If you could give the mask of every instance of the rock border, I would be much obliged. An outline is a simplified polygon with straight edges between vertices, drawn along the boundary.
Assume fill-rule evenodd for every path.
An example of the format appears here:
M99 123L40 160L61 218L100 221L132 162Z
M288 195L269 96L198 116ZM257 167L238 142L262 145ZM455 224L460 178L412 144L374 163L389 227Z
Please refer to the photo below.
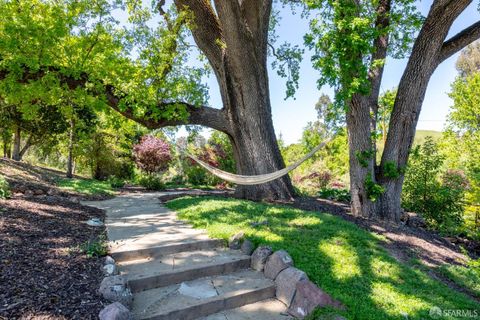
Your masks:
M346 307L339 301L334 299L309 279L305 272L295 267L293 260L286 250L279 250L274 252L270 246L261 245L253 251L251 258L251 267L256 270L264 272L265 276L275 282L276 286L276 298L287 306L289 314L296 318L302 319L312 313L316 308L331 307L340 310L346 310ZM345 320L342 316L335 315L335 319L340 320Z
M115 260L110 256L105 256L104 265L101 270L104 272L105 276L100 285L99 292L104 298L112 303L103 308L100 312L99 317L100 320L133 320L133 315L130 310L133 300L133 295L125 278L119 275Z

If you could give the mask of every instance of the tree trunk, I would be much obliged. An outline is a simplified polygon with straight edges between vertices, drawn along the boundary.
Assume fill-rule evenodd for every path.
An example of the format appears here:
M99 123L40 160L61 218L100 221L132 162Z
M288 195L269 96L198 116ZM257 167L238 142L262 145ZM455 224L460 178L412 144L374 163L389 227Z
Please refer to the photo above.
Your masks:
M480 36L480 22L475 23L447 41L445 39L452 24L461 12L470 4L472 0L460 0L456 1L438 1L434 2L427 18L415 42L406 68L399 85L386 137L384 131L384 152L379 166L377 168L375 158L371 159L358 153L371 148L369 125L370 121L366 105L369 105L374 114L378 111L377 106L379 85L382 75L382 71L372 78L372 92L370 97L361 97L355 96L352 100L352 106L347 113L347 122L349 133L351 190L352 198L352 214L359 216L392 222L399 222L402 214L401 201L401 195L404 178L404 173L415 134L416 126L430 77L441 62ZM381 188L373 201L366 184L368 177L369 185ZM388 39L381 47L377 46L377 56L380 48L385 49ZM388 177L385 171L385 167L389 168ZM371 125L374 131L376 125ZM392 177L392 170L396 171Z
M19 154L20 160L22 160L24 155L33 144L32 143L33 139L33 135L31 134L28 138L24 145Z
M69 139L68 152L67 168L66 177L69 178L73 178L73 168L74 160L73 156L74 138L75 121L71 118L70 123Z
M238 174L247 175L256 175L270 173L285 167L277 142L272 121L267 69L267 52L268 30L272 1L268 0L222 1L218 0L214 1L215 11L207 0L176 0L177 8L182 11L185 5L193 11L195 19L195 27L192 31L196 43L209 60L219 84L223 105L222 113L223 121L228 124L223 132L227 133L232 141ZM249 186L237 186L236 197L254 200L270 199L281 200L290 200L295 193L288 174L282 178L263 185ZM204 124L213 127L208 122Z
M20 153L21 149L21 128L18 126L15 127L13 142L13 150L12 159L16 161L20 161L21 159Z
M370 200L370 196L366 186L367 179L375 180L375 158L373 144L371 137L370 107L367 97L356 94L353 97L347 112L347 124L348 132L350 177L351 205L352 214L356 216L361 216L367 218L373 218L376 214L376 204Z

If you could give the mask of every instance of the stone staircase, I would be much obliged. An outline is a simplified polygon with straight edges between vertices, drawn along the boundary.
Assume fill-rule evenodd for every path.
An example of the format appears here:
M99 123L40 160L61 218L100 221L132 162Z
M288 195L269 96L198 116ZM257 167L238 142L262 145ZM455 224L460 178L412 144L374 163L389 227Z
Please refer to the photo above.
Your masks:
M136 319L179 320L200 319L204 320L279 319L291 319L286 312L286 306L275 298L275 283L265 277L263 273L250 269L250 256L244 254L239 250L231 250L224 247L222 241L212 239L198 240L185 238L176 243L146 248L141 250L117 251L111 253L116 262L120 273L127 281L133 295L132 313Z
M166 193L129 193L104 201L90 201L82 203L106 210L105 221L111 254L115 261L119 272L133 293L133 302L131 309L135 319L158 319L181 320L197 319L206 320L277 320L292 319L286 314L287 307L281 302L275 299L275 284L272 280L265 278L264 273L250 270L250 256L244 254L239 250L226 249L223 241L209 238L202 230L194 229L186 223L178 220L176 213L163 206L157 198Z

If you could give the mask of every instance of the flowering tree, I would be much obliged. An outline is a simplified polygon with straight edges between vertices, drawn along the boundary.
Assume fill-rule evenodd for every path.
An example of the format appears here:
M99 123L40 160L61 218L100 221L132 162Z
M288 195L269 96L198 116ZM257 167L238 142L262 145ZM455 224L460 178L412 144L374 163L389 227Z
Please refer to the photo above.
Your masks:
M161 139L155 137L151 135L147 135L141 138L141 142L133 146L133 150L135 161L139 169L145 172L150 175L159 172L166 170L172 160L172 157L169 144Z

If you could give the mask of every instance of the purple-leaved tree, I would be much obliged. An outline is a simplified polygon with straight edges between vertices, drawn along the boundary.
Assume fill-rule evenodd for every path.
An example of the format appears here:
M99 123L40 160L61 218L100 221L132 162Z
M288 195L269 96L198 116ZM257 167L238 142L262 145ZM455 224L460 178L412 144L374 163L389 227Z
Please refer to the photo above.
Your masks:
M134 158L137 165L139 169L150 175L161 172L165 171L168 167L172 159L170 145L166 142L161 139L155 137L151 135L146 135L141 138L140 142L133 147Z

